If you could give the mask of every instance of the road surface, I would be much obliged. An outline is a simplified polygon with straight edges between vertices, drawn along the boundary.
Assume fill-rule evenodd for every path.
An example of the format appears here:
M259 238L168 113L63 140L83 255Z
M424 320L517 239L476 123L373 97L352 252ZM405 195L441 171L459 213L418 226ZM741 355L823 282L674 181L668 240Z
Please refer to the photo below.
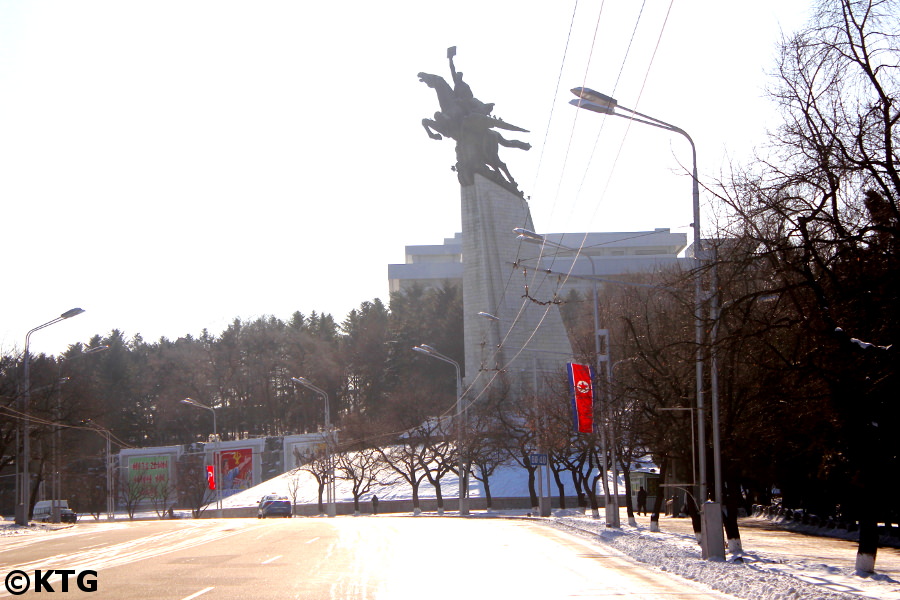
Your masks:
M35 570L96 570L96 592L79 591L74 574L66 577L69 590L65 597L108 598L119 600L314 599L502 599L613 598L685 600L730 600L734 599L640 565L604 547L529 520L382 517L147 521L124 523L80 523L70 529L51 533L0 538L0 576L19 570L33 577ZM64 581L56 574L46 580L58 593ZM34 585L22 597L33 597ZM4 589L0 596L11 597Z

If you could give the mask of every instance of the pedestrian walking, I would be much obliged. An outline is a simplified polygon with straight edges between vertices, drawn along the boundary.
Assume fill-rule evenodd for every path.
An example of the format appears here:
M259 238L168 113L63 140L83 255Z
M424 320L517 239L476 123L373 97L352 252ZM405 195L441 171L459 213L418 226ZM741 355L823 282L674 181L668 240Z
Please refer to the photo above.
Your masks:
M373 514L377 516L378 505L379 501L377 495L373 495L372 498Z
M643 516L645 515L647 511L646 507L647 499L647 493L642 485L637 494L637 512Z

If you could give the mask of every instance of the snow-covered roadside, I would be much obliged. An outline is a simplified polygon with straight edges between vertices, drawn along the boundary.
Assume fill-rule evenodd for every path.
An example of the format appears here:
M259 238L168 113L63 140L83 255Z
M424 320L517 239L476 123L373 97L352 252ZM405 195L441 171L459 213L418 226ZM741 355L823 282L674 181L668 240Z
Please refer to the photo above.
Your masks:
M755 600L858 600L863 599L900 600L900 582L880 573L867 577L857 576L850 566L842 567L838 561L800 559L787 542L783 549L779 546L777 551L755 552L748 545L742 562L717 563L701 560L699 547L692 535L683 535L669 531L653 533L645 526L632 527L623 519L621 529L607 529L602 519L593 519L576 511L555 511L553 518L540 521L578 532L623 553L648 566L692 580L737 597ZM256 506L261 496L270 493L289 495L291 479L297 478L297 503L316 503L317 485L310 474L302 472L296 474L286 473L223 500L224 508ZM523 497L528 495L527 482L521 467L500 468L490 480L495 497ZM405 500L411 498L409 486L399 483L379 485L374 491L382 500ZM0 535L52 534L56 526L43 524L21 529L8 521L0 524ZM337 498L340 503L352 502L352 495L347 482L337 481ZM456 479L448 475L443 486L444 497L455 497L458 488ZM431 485L420 488L420 498L434 497ZM522 517L527 511L495 512L499 516ZM482 496L483 491L476 482L470 489L473 496ZM179 518L189 518L190 512L178 511ZM155 513L145 513L142 518L155 518ZM804 526L794 523L789 528L797 530ZM449 510L446 517L456 514ZM625 482L620 479L620 490ZM843 564L852 565L852 559Z
M11 521L4 521L0 517L0 537L12 536L52 534L57 531L74 528L73 524L32 523L26 527L17 525Z
M750 600L858 600L863 599L900 600L900 582L880 574L864 578L855 574L852 569L800 560L791 556L789 547L780 555L745 553L741 561L712 562L701 559L699 548L693 536L667 532L650 532L646 527L623 524L620 529L606 529L604 520L587 517L578 511L556 511L551 519L536 519L606 545L648 566L697 582L733 596ZM59 531L71 529L73 525L34 524L28 527L20 527L7 521L0 524L0 536L51 535ZM494 512L498 516L521 517L526 511ZM448 512L447 519L455 513Z
M573 511L559 511L552 521L557 526L586 535L623 553L644 564L701 583L719 591L741 598L756 600L857 600L864 598L883 600L900 600L900 582L879 574L864 578L856 575L852 569L792 560L787 547L781 557L760 556L751 552L742 555L742 561L712 562L701 559L699 547L693 537L669 533L653 533L645 528L623 525L619 530L606 528L604 521L591 519Z
M756 600L858 600L865 598L884 600L900 600L900 582L881 574L864 577L856 575L852 568L801 560L791 554L791 547L785 547L783 553L744 553L742 562L713 563L701 559L699 546L692 536L666 532L652 533L645 527L631 527L623 519L621 529L607 529L603 520L592 519L576 511L557 511L550 521L557 526L578 530L649 566L699 582L715 589L738 597ZM226 508L254 506L264 493L281 493L289 496L289 481L296 476L298 483L298 503L314 503L317 498L315 483L310 474L302 472L296 474L286 473L226 499L222 502ZM527 482L521 467L500 467L491 478L491 487L495 497L523 497L528 495ZM373 491L383 500L404 500L412 497L408 485L398 482L391 485L381 485ZM443 491L445 498L455 497L458 489L456 479L450 474L444 480ZM338 480L337 497L339 502L351 502L352 498L347 482ZM434 497L431 486L422 486L419 497L426 498ZM484 493L478 482L472 482L470 493L479 497ZM497 515L522 516L528 511L511 511ZM624 488L624 480L619 479L620 490Z

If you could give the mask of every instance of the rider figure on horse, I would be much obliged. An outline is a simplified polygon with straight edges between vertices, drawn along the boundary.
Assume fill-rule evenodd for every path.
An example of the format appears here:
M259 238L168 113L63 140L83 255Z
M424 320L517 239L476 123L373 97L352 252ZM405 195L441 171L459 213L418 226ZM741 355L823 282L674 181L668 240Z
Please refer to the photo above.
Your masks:
M463 74L456 71L453 59L457 48L451 47L447 51L453 83L452 88L442 76L420 72L417 77L437 93L440 109L432 119L423 119L422 124L431 139L440 140L446 136L456 141L457 163L455 167L461 184L472 185L475 172L480 173L511 189L515 193L521 193L505 164L500 159L498 153L499 146L528 150L531 146L524 142L503 138L494 128L522 132L527 131L490 115L494 107L494 103L485 103L475 98L470 87L463 79Z

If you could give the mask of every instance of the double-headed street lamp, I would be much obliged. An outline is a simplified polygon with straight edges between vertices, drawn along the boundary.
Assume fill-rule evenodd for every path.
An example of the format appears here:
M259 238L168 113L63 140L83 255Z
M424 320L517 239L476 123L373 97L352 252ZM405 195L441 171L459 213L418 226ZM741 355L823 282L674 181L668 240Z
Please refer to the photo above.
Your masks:
M292 377L291 380L295 383L311 390L321 395L324 399L325 415L325 432L326 460L326 477L327 515L332 518L336 516L335 481L334 467L332 458L331 443L332 432L331 428L329 398L327 392L311 383L310 381L303 377Z
M29 415L30 395L30 338L32 333L69 318L79 315L85 311L80 308L73 308L63 313L58 317L27 331L24 350L23 371L24 388L20 400L20 406L19 411L22 416L19 429L22 433L22 451L18 459L20 467L20 474L16 481L17 489L17 502L15 514L15 522L19 525L27 525L29 520L30 506L30 475L29 471L30 453L30 419ZM17 452L20 447L17 442Z
M694 256L698 265L695 269L695 300L694 304L696 357L695 362L697 409L699 426L698 431L700 481L699 479L700 503L707 503L707 476L706 472L703 379L703 336L702 307L703 300L702 283L702 276L699 265L701 251L699 193L699 184L695 143L683 129L660 120L619 105L615 98L584 87L576 87L571 90L578 98L569 102L576 107L607 115L617 116L682 135L690 144L692 152L692 196ZM715 547L703 546L711 558L724 558L724 540L719 550L718 541L714 541ZM720 507L717 505L711 510L721 512ZM616 110L624 110L627 114L620 113ZM716 501L722 502L717 496Z
M456 373L456 404L458 457L459 481L459 513L464 516L469 515L468 498L469 489L468 472L465 459L465 449L463 429L464 411L462 404L462 387L459 363L426 344L421 344L412 348L413 350L454 366Z
M220 438L217 431L216 414L215 409L191 398L185 398L180 402L202 409L209 410L213 416L214 440L215 446L213 462L213 477L216 493L217 518L222 518L222 508L220 468L221 455L220 448Z

